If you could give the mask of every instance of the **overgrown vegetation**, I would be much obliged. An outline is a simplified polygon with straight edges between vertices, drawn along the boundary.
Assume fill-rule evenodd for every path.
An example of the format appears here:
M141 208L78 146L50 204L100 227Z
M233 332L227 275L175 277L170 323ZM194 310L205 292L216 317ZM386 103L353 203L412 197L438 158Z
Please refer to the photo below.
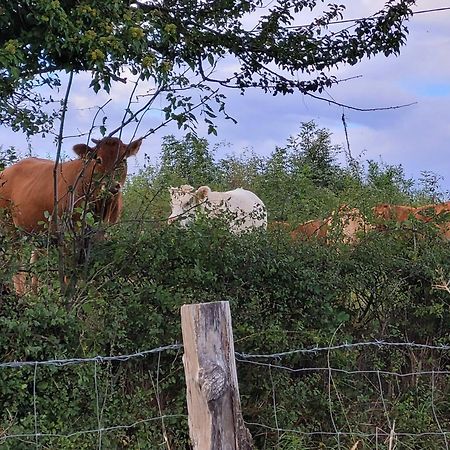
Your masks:
M182 141L166 137L159 166L149 165L130 181L126 189L123 221L108 230L109 238L95 244L79 282L69 301L59 296L56 251L49 245L48 252L31 270L38 272L42 284L37 296L30 293L20 299L7 290L13 272L35 244L30 236L17 237L5 231L0 247L0 283L4 286L0 311L0 361L29 361L134 353L181 341L179 310L183 303L227 300L231 303L236 349L245 353L269 353L335 343L379 340L446 344L450 343L450 293L433 287L450 277L450 243L442 241L430 224L407 222L367 234L355 247L340 243L293 242L282 229L242 236L230 235L221 224L199 221L186 231L165 224L169 211L167 186L186 183L224 189L240 186L253 190L266 202L270 221L287 221L293 225L305 220L326 216L342 202L359 208L370 217L372 206L378 203L426 203L441 196L435 177L426 176L419 190L406 178L401 167L355 161L348 168L338 162L341 149L332 144L330 133L311 122L302 125L300 133L266 159L252 153L216 160L206 141L188 134ZM138 359L57 367L0 368L0 443L5 450L20 450L36 446L35 430L42 434L37 445L50 449L120 449L189 448L181 352L173 350ZM449 376L444 374L399 377L377 373L353 374L323 370L296 372L239 362L238 371L243 410L258 449L288 449L351 448L359 439L363 448L375 448L375 438L360 436L380 429L388 433L394 419L396 432L427 433L450 429ZM297 368L333 368L354 371L371 369L395 372L450 371L449 352L401 348L390 350L371 348L275 358L262 362ZM442 435L399 436L398 448L437 450L446 446ZM49 438L45 434L67 435L74 432L137 423L135 427ZM379 449L389 448L384 436L377 444ZM301 432L324 432L310 437ZM161 415L173 416L151 421ZM17 433L25 436L6 439Z

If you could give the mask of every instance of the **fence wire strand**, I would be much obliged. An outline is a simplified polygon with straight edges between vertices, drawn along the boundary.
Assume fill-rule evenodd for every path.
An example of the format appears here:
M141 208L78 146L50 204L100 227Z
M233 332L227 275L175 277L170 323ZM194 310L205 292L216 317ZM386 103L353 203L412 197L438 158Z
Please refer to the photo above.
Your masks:
M275 432L291 433L306 436L327 436L332 437L337 435L345 437L356 437L373 438L377 436L382 436L389 437L391 433L390 431L385 431L378 429L377 433L360 432L360 431L355 432L333 431L305 431L296 429L278 428L264 424L253 422L248 422L244 422L247 426L263 428ZM415 438L420 437L425 437L450 436L450 431L426 432L415 432L417 433L399 432L395 431L395 435L399 437L411 437Z
M413 349L424 349L440 351L450 351L450 345L443 344L441 345L437 345L423 344L411 342L389 342L381 340L373 340L375 341L352 343L346 343L321 347L315 347L290 350L282 352L269 354L251 354L236 352L237 356L242 359L267 359L280 358L297 354L306 354L311 353L313 354L321 352L328 352L336 350L348 350L363 347L376 347L380 348L385 347L403 347Z
M102 404L99 380L98 365L110 363L114 361L120 362L124 362L139 358L144 358L154 354L158 354L158 379L159 381L160 354L166 351L175 350L179 352L183 345L177 343L159 347L149 350L124 355L110 356L98 356L87 358L54 359L42 361L23 361L1 362L0 369L10 369L33 368L32 382L33 421L34 433L17 433L7 434L7 430L11 427L0 428L0 444L7 441L16 439L22 441L27 440L30 444L33 443L36 449L39 450L42 446L41 440L45 438L50 439L64 438L68 439L85 435L97 434L97 448L100 450L104 448L103 441L103 434L115 431L133 428L143 424L159 421L163 423L165 419L181 418L186 419L187 416L183 414L162 414L161 410L158 416L135 421L130 424L123 424L105 427L102 423L103 410L105 406L106 398L106 392L103 396L103 404ZM95 412L97 427L92 429L74 431L66 433L43 433L39 432L39 420L37 405L38 396L37 393L37 377L39 367L47 366L62 367L82 364L93 363L94 367L93 381L95 394Z
M436 405L436 376L448 377L450 373L446 368L402 371L375 369L353 369L338 367L333 367L331 355L336 351L361 350L371 347L375 349L386 349L403 348L409 350L423 350L446 353L450 351L450 345L435 345L410 342L388 342L381 340L364 342L347 343L318 347L302 348L268 354L255 354L236 352L236 361L245 366L267 369L271 387L272 418L274 425L247 421L245 425L252 429L275 433L279 449L284 435L291 434L313 439L334 439L336 447L341 449L348 448L344 439L352 439L352 449L357 449L361 439L370 440L375 449L395 448L402 438L420 439L431 438L441 439L444 450L449 450L450 430L445 429L448 421L443 419L442 413ZM38 450L44 445L43 439L72 438L84 435L98 434L96 447L100 450L105 446L103 437L106 433L134 428L140 425L160 421L163 441L160 445L170 450L171 446L167 433L166 421L170 419L187 419L187 414L164 414L160 400L160 374L161 354L167 351L176 350L178 356L168 365L172 368L183 347L183 344L175 343L136 353L113 356L98 356L87 358L53 359L44 361L10 361L0 362L0 369L9 369L32 368L32 409L34 416L33 424L34 432L7 434L11 426L0 427L0 443L15 439L26 440ZM40 432L39 421L39 414L43 415L46 411L38 411L37 378L39 368L43 366L65 367L79 364L94 364L94 379L96 428L62 433L50 433ZM102 392L98 369L99 364L129 361L133 359L144 358L154 354L158 356L156 378L150 377L156 397L159 414L155 417L140 419L128 424L120 424L106 427L103 414L109 390ZM322 372L328 381L328 413L332 426L331 430L313 430L284 427L279 412L283 410L283 405L279 405L274 371L283 371L294 374ZM418 378L430 375L430 395L432 419L437 430L418 430L414 432L394 429L397 425L390 415L389 390L385 396L382 377L394 377L397 381L410 376L416 383ZM379 399L376 403L386 423L370 424L372 423L356 424L350 422L344 403L347 399L340 388L338 376L365 376ZM318 355L322 353L326 360L325 364L315 367L281 365L281 360L290 356L301 355ZM343 416L341 423L337 423L338 415ZM368 379L375 374L376 379Z
M7 440L12 439L53 438L71 438L88 434L96 434L100 432L105 433L121 430L130 429L138 426L144 424L156 421L160 421L165 419L180 418L186 419L188 415L180 414L175 414L169 415L160 416L139 420L132 423L124 425L125 424L87 430L81 430L68 433L22 433L0 436L0 443Z
M159 353L170 350L178 350L182 348L182 344L172 344L170 345L162 346L149 350L126 355L110 356L98 356L87 358L56 359L41 361L23 361L1 362L0 365L0 369L5 368L19 368L33 366L65 366L89 363L103 363L113 361L128 361L137 358L144 358L151 354Z
M435 393L440 392L441 398L446 387L437 392L436 380L438 376L443 377L447 387L450 371L445 364L439 368L422 368L412 365L410 370L391 370L379 368L362 368L334 367L331 356L333 352L357 350L364 356L366 349L373 347L375 351L382 349L386 350L401 349L411 353L415 351L445 354L450 353L450 345L445 344L435 345L410 342L389 342L381 340L365 342L345 343L320 347L302 348L267 354L263 354L236 352L236 360L241 366L259 367L271 376L274 370L283 371L292 374L303 374L320 373L326 381L325 391L328 407L327 415L329 423L319 430L310 429L315 425L304 425L298 428L282 426L283 420L277 417L275 423L270 423L270 416L260 422L247 421L246 425L257 435L265 435L270 434L281 443L279 436L292 435L300 436L304 439L311 439L311 445L318 445L318 440L324 444L332 438L334 442L330 448L345 449L375 448L377 450L394 450L400 445L408 449L412 445L421 445L421 440L426 439L436 448L449 449L450 430L446 430L441 419L448 425L450 418L437 407ZM398 428L390 414L395 413L395 400L385 397L382 377L393 377L399 392L403 391L399 381L410 378L416 389L419 378L430 377L431 393L428 398L431 417L434 427L410 430ZM355 423L348 415L348 407L359 408L358 404L348 404L349 398L341 389L345 386L352 388L358 384L349 384L346 377L364 377L363 383L370 384L372 392L380 399L375 401L375 397L370 397L373 404L378 404L377 410L385 422L375 416L370 420ZM282 361L296 355L309 356L307 360L289 365ZM320 361L314 367L314 356L321 356ZM302 440L303 448L317 448L314 446L310 447ZM414 444L408 443L405 439L411 439ZM447 401L441 399L441 406ZM305 364L313 366L308 368Z

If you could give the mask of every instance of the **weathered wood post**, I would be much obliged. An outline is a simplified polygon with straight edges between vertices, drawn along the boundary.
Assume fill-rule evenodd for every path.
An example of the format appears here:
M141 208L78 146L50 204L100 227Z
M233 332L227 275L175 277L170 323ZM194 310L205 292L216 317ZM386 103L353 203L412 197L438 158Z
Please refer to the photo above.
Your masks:
M183 358L187 389L187 402L189 418L190 437L194 450L248 450L253 448L251 435L244 424L240 407L240 401L236 370L230 308L228 302L215 302L200 304L184 305L181 309L182 328L184 347L184 354Z

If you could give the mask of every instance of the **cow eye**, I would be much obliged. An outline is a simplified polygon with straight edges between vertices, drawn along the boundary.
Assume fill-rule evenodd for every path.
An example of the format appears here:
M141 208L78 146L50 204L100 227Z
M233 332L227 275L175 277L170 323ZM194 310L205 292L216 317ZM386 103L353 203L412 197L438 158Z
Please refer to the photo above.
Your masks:
M96 159L96 163L98 164L102 164L103 163L103 159L101 157L97 157Z

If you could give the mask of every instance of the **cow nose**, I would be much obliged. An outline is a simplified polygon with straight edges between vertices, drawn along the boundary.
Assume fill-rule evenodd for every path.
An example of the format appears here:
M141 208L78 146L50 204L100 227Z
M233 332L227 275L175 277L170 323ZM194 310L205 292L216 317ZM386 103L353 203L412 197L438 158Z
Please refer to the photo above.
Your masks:
M111 186L109 190L111 194L116 194L121 191L122 186L121 185L121 184L117 182Z

